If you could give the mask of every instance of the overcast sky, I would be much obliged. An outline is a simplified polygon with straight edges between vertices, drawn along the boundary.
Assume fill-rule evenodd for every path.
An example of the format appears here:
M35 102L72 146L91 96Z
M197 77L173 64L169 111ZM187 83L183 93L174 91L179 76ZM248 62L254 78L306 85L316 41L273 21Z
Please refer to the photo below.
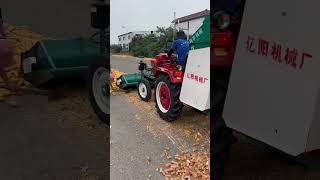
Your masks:
M118 44L117 36L124 33L132 31L145 31L156 30L156 26L165 27L169 27L172 20L174 16L174 12L176 12L176 16L177 18L194 13L205 10L206 9L210 9L210 0L110 0L111 12L111 23L110 36L112 44Z

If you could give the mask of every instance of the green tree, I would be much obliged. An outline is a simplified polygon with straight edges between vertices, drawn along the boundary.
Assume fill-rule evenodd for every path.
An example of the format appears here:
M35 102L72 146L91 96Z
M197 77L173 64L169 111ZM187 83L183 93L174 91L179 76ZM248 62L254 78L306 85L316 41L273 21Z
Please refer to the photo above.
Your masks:
M118 45L111 45L110 48L111 53L120 53L122 48Z
M129 51L132 55L137 56L153 57L159 53L169 49L171 47L173 36L173 28L157 27L157 29L156 33L151 34L143 36L139 35L133 37L132 41L129 46L130 47Z

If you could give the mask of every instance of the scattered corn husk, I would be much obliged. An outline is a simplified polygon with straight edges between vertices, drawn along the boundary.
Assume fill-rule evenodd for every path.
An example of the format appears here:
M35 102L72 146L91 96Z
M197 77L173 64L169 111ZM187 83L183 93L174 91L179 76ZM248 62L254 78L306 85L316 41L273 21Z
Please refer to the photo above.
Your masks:
M160 168L159 172L163 175L165 180L175 180L188 179L209 180L210 178L210 160L209 153L207 152L194 152L190 153L184 152L184 153L177 155L174 156L174 159Z
M110 93L114 93L112 92L120 90L118 86L116 84L116 79L119 78L123 73L124 75L124 73L116 69L111 68L111 73L114 78L113 79L110 85Z
M12 94L9 90L4 88L0 88L0 96L1 98L6 97L12 95Z
M41 40L48 39L42 35L32 32L30 28L23 26L18 27L7 23L4 23L4 31L8 40L13 48L13 53L14 63L11 67L6 67L5 69L7 73L9 80L18 87L23 87L30 86L30 83L26 82L22 77L20 70L21 65L20 62L20 54L28 50L33 47L36 43L37 42ZM5 90L0 90L0 97L4 97L13 94L9 90L3 91ZM5 85L2 79L0 77L0 87L4 88L6 86Z

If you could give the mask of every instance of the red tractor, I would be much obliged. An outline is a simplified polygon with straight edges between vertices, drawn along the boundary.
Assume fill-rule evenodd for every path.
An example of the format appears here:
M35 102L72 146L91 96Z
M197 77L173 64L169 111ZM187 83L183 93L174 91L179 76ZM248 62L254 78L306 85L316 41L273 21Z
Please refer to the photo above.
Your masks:
M142 77L138 85L138 92L141 99L147 101L151 98L151 88L155 86L155 95L156 107L159 114L161 118L167 121L171 121L176 120L179 115L182 108L182 104L179 98L183 77L184 74L182 70L182 67L176 64L176 56L168 57L167 53L159 53L155 58L151 60L151 68L147 68L146 64L140 61L139 69L142 73Z
M155 87L155 96L157 112L158 112L161 118L170 121L176 120L180 114L182 108L182 104L179 98L180 94L183 77L183 73L181 67L171 63L172 59L165 54L159 54L156 59L156 60L151 63L153 67L153 73L156 78Z
M177 120L184 104L189 106L199 111L203 112L210 109L210 31L210 16L206 16L203 21L202 24L198 29L189 39L189 51L187 57L186 63L184 67L177 65L177 57L174 55L170 57L165 53L158 54L151 62L151 68L147 68L145 63L141 62L139 67L142 77L137 83L139 96L143 100L149 100L151 96L151 87L154 87L155 93L155 99L157 111L161 118L169 122Z

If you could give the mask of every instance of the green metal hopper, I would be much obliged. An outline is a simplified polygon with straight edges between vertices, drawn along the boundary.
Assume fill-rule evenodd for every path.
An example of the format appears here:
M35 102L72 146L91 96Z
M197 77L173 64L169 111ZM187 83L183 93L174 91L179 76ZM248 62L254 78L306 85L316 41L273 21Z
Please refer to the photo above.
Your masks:
M47 40L41 41L37 43L28 51L21 54L21 61L22 71L26 80L37 86L41 84L46 82L51 79L61 77L71 77L82 76L86 75L90 62L99 55L99 45L96 43L88 40L80 39L72 39L70 40Z
M117 77L117 84L120 88L125 90L126 89L134 88L138 86L137 85L141 80L141 73L139 72L140 73L125 74L121 75L118 79Z
M201 26L192 36L189 40L190 46L190 50L192 50L204 48L210 47L210 42L211 44L210 37L210 16L206 16Z

